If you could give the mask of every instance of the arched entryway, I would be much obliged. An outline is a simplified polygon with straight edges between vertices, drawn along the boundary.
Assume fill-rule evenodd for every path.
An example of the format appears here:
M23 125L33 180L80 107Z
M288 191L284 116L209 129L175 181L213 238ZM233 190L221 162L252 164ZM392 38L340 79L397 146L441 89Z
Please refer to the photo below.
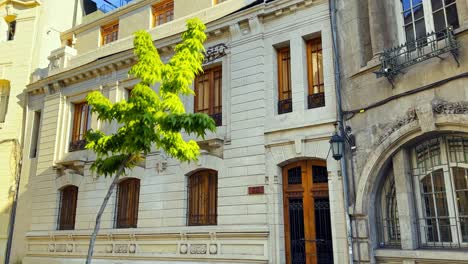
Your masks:
M303 160L286 165L282 168L283 186L284 225L285 233L286 257L287 263L296 264L324 264L333 263L333 255L329 197L328 182L328 174L325 160Z

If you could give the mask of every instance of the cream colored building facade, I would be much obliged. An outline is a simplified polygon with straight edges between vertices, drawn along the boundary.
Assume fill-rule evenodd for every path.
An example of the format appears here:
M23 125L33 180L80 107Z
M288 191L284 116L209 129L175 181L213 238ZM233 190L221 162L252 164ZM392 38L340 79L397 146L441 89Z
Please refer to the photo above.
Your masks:
M349 126L355 139L356 149L348 152L350 183L349 193L351 198L349 212L352 216L355 263L468 263L466 207L467 172L468 92L466 74L468 67L467 55L468 39L468 6L466 1L416 1L384 0L355 1L339 0L338 5L338 26L342 71L342 94L345 125Z
M37 69L46 67L48 63L47 57L51 50L61 46L59 32L71 27L74 9L72 5L65 5L63 1L44 1L44 4L40 1L2 0L0 4L0 109L0 253L0 263L4 261L13 200L17 191L17 187L19 176L18 164L21 159L21 151L22 137L24 126L23 122L25 101L24 91L32 73ZM24 233L22 219L17 220L17 233ZM23 177L21 188L27 186L27 177ZM24 175L28 174L29 165L26 160ZM52 11L60 9L60 13L52 15Z
M182 165L156 150L147 156L143 165L132 170L125 179L136 179L140 183L137 228L116 228L118 201L117 193L113 195L106 209L95 249L94 263L201 263L286 263L286 259L297 261L321 259L319 263L347 263L346 229L343 202L342 182L339 163L331 158L328 141L336 121L336 109L332 43L328 1L294 0L261 1L247 0L230 0L217 3L210 0L187 1L174 0L173 21L153 27L152 8L162 1L142 0L132 2L103 16L71 28L61 34L63 46L51 52L48 69L34 74L26 90L27 98L25 157L30 156L32 143L37 142L37 156L24 163L30 170L29 184L25 191L32 194L30 215L24 217L29 223L25 244L18 243L25 264L60 263L82 263L87 251L89 238L94 225L95 216L111 180L93 174L90 170L95 155L72 144L75 111L90 91L100 91L113 102L127 98L129 89L138 82L127 73L135 61L132 49L132 32L141 29L149 30L164 61L170 58L189 17L199 17L207 26L208 39L205 45L214 57L204 64L206 72L214 68L221 69L222 101L221 122L216 132L199 142L204 150L198 162ZM189 178L206 169L217 173L217 206L216 225L191 226L188 213ZM60 230L61 195L69 185L77 190L76 217L72 230ZM319 86L319 105L311 109L308 75L309 51L323 68ZM288 48L286 69L289 73L289 93L284 106L279 100L279 54ZM111 131L116 127L103 124L92 115L88 124L91 128ZM118 21L116 35L103 35L104 27ZM185 97L184 102L188 111L194 111L194 97ZM320 229L328 232L316 247ZM38 112L41 117L38 131L34 125ZM118 35L118 40L105 44L106 40ZM311 226L309 221L322 222L321 226Z

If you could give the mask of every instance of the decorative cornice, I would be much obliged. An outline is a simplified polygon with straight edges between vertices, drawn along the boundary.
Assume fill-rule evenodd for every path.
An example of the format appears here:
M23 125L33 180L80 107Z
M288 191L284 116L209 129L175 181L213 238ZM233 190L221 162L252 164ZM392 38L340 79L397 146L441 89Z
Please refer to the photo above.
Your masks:
M402 127L414 121L418 120L417 111L413 108L414 109L409 109L404 116L395 121L391 123L389 129L388 127L380 138L378 143L380 144L394 132L398 130Z

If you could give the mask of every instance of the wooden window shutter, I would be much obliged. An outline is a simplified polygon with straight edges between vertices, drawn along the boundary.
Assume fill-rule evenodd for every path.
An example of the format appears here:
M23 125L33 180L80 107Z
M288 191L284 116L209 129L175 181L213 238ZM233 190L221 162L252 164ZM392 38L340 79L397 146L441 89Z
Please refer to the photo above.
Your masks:
M130 178L132 179L127 179L121 182L118 187L118 196L116 220L116 228L136 228L138 219L139 200L140 188L140 179Z
M208 115L214 119L216 126L222 126L222 67L218 66L210 69L205 70L203 73L196 77L194 87L195 94L194 105L194 113L204 113Z
M76 213L77 203L78 191L78 187L74 186L66 186L61 192L59 220L58 230L74 230L75 224Z
M191 175L188 179L188 225L192 226L199 225L217 225L217 171L205 170Z

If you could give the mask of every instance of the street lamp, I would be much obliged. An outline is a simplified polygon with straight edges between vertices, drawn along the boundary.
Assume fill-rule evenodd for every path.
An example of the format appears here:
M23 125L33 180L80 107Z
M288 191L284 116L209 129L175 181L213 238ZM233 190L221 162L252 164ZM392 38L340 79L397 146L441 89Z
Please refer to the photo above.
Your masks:
M343 157L343 151L344 141L345 141L343 137L339 135L338 134L336 131L329 141L331 146L332 151L332 155L334 159L338 161L339 160Z

